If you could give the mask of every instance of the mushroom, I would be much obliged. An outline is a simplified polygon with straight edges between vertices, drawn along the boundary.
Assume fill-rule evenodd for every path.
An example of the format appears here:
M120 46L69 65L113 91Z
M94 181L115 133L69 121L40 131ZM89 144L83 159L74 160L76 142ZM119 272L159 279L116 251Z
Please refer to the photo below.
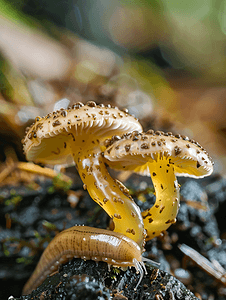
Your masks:
M104 156L109 166L116 169L133 171L142 175L146 175L151 176L155 190L156 200L154 205L149 209L143 212L144 227L147 231L146 241L158 236L172 224L176 222L176 218L179 207L179 187L176 176L184 176L196 178L201 178L210 175L213 170L213 162L205 150L196 142L183 135L175 135L158 131L149 130L145 133L139 133L135 132L123 135L120 140L116 141L114 139L107 141Z
M27 160L47 164L62 164L66 165L75 164L83 182L93 200L97 202L108 214L114 221L114 231L124 234L135 241L142 248L144 241L144 236L143 219L139 208L135 203L123 185L111 177L107 170L102 153L105 148L104 144L104 140L110 138L114 135L113 139L117 140L119 135L133 130L142 131L142 127L136 118L128 114L127 110L120 110L116 107L106 106L101 104L97 105L94 101L90 101L85 105L79 102L66 109L62 109L49 114L45 118L37 117L34 124L27 130L26 135L23 141L23 147Z

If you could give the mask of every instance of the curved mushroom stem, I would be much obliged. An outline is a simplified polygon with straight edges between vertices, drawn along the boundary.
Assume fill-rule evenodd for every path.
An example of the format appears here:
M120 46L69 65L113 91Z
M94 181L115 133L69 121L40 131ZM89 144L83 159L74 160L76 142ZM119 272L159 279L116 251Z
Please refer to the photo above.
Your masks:
M133 240L143 249L145 236L144 232L143 219L139 208L128 193L123 189L123 185L121 186L110 176L104 163L104 160L101 153L92 149L92 152L85 151L77 153L74 157L79 174L89 193L92 199L102 207L113 220L115 226L114 231L124 234Z
M170 225L176 222L176 217L178 212L179 206L179 186L176 177L174 173L174 169L173 164L171 164L169 158L162 157L151 163L148 163L151 177L155 189L156 199L155 204L149 209L141 213L144 221L144 227L147 231L146 241L160 235L162 231L166 230Z

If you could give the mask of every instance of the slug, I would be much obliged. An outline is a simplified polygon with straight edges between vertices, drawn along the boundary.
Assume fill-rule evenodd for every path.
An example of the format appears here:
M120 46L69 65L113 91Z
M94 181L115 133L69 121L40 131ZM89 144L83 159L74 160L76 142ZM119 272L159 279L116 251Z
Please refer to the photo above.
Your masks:
M129 267L134 266L137 272L140 273L140 277L136 286L135 289L138 287L144 275L144 271L147 275L147 272L143 261L147 261L152 265L157 267L159 264L152 261L146 258L142 257L142 252L138 244L126 236L119 233L114 232L102 229L83 226L74 226L58 234L50 243L43 253L32 275L23 288L23 295L29 294L43 282L47 276L58 269L59 265L66 262L74 257L86 260L102 261L106 262L110 265L121 267Z

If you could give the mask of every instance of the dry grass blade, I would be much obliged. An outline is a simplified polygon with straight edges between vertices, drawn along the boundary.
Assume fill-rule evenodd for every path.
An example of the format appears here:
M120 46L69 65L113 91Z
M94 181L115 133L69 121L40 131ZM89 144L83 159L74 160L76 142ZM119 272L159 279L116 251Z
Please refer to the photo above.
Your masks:
M186 245L187 244L181 244L183 245L179 245L179 249L188 257L194 262L203 270L215 278L219 281L224 285L226 286L226 271L220 264L220 263L214 260L212 262L203 256L198 252L192 248Z

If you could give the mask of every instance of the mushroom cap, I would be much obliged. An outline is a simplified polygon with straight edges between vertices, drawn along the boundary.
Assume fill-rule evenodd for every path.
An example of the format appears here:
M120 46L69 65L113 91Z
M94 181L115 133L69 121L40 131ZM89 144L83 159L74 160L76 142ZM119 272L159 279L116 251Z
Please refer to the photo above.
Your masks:
M108 141L104 155L107 160L107 164L114 169L127 170L135 171L137 173L150 176L149 163L156 161L160 161L164 156L169 158L169 162L174 165L175 174L178 176L184 176L196 178L201 178L210 175L213 171L213 164L212 160L204 148L199 145L196 141L192 140L185 136L179 134L174 136L172 133L165 133L161 131L156 131L150 130L145 133L139 133L135 132L121 136L121 140L115 141L113 139Z
M142 131L142 127L136 118L128 114L127 110L120 110L116 107L113 107L109 105L96 105L94 101L90 101L85 104L79 102L66 109L61 109L51 113L44 117L36 117L35 122L31 127L27 128L24 140L22 140L24 152L26 156L27 160L41 163L70 165L74 163L72 152L70 145L72 141L76 144L81 144L81 139L85 140L86 144L92 142L96 144L99 143L99 147L103 146L102 142L113 135L120 135L126 132L135 130Z

